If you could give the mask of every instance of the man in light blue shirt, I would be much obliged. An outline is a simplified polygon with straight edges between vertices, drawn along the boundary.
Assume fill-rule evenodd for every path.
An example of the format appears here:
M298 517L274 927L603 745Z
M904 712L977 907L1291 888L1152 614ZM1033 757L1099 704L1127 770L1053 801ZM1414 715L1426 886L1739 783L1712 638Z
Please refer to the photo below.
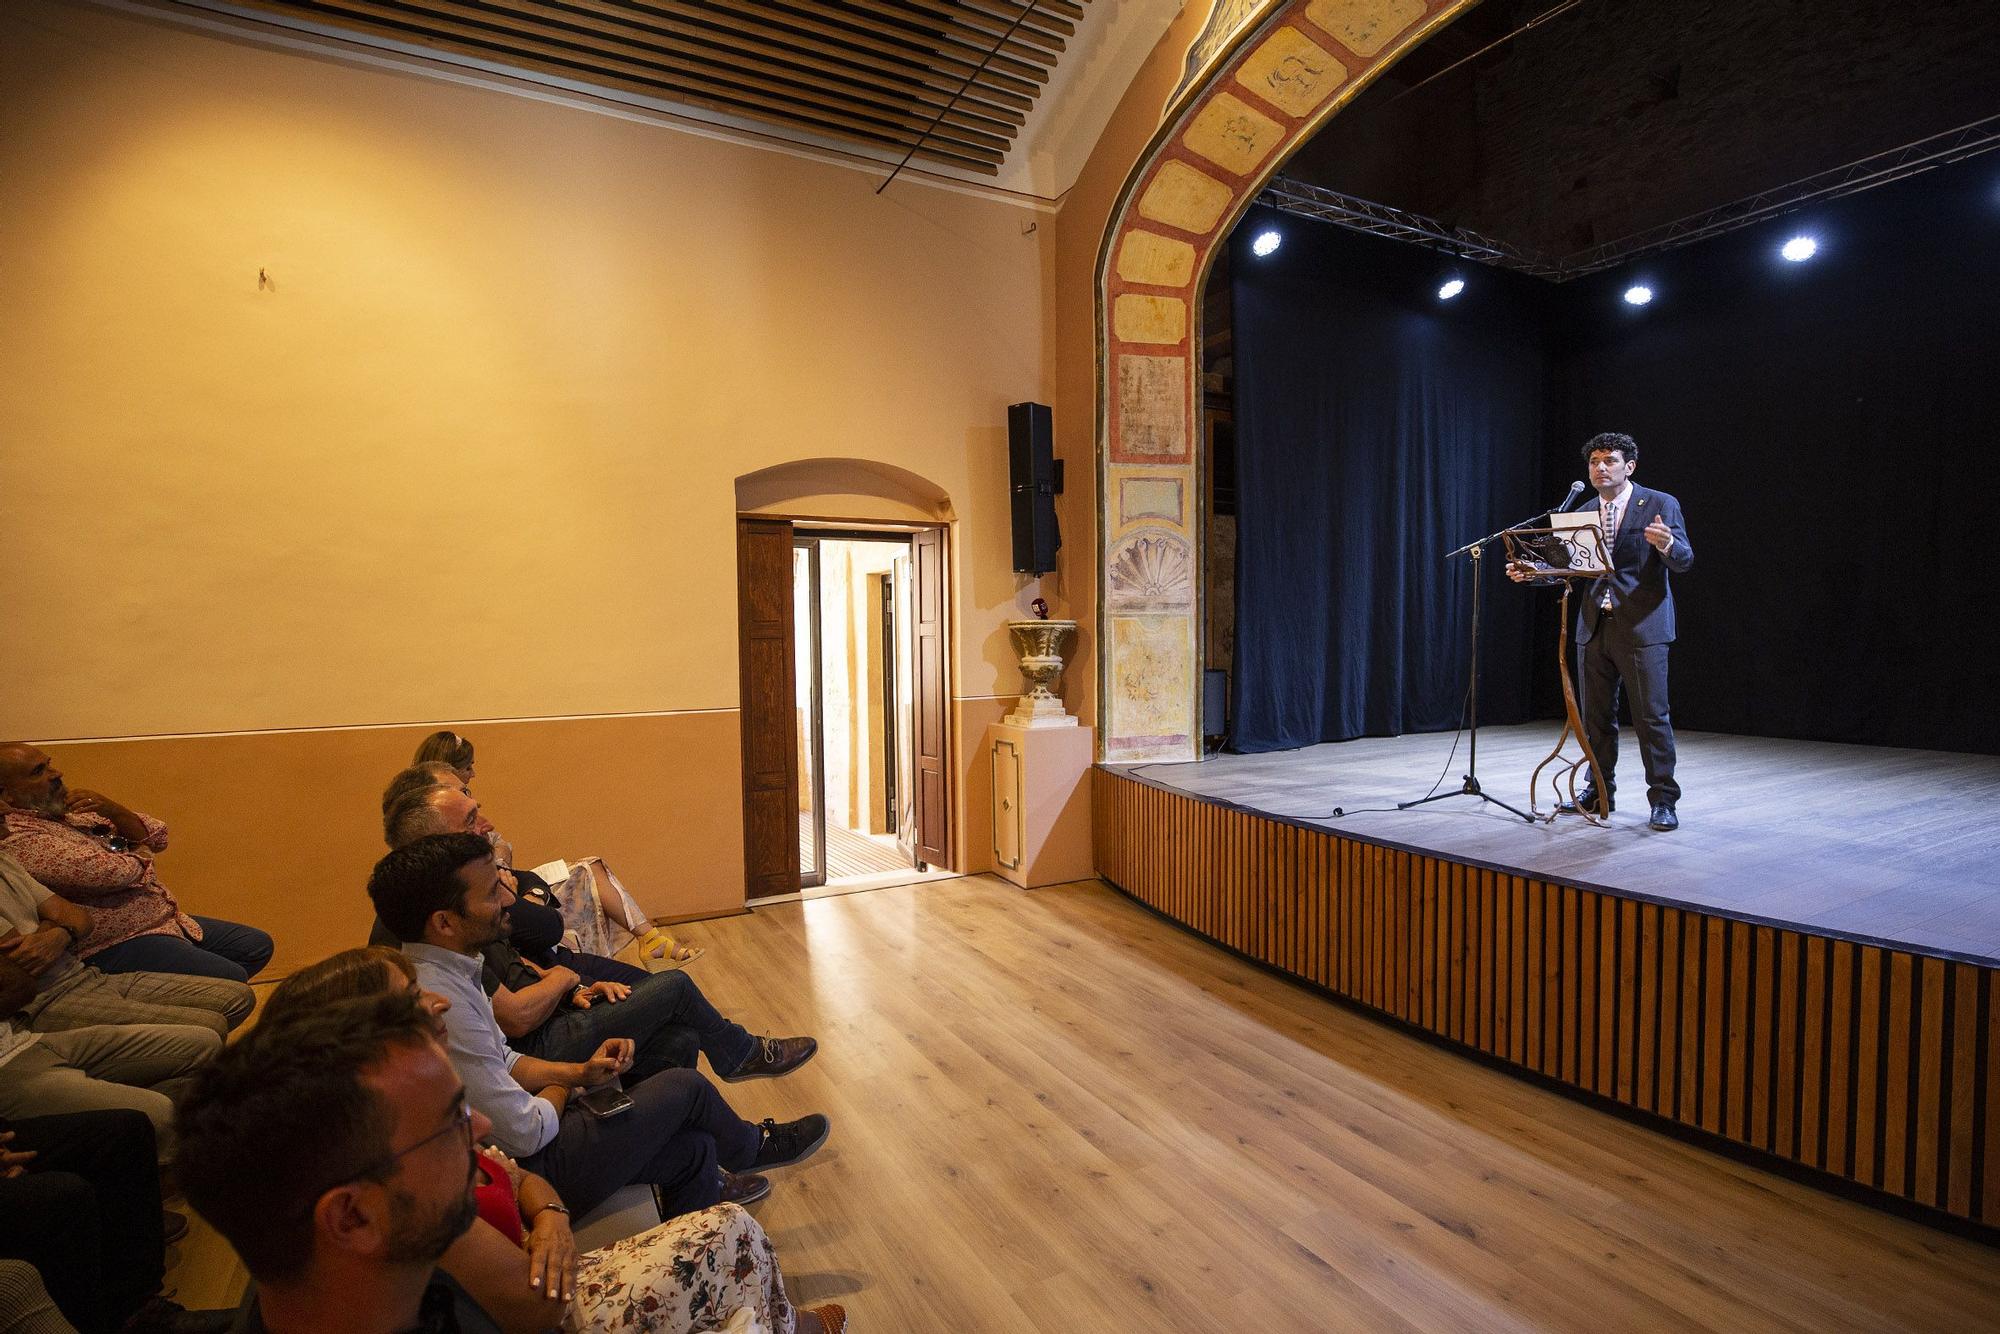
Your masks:
M631 1067L633 1046L629 1039L609 1038L585 1062L546 1061L508 1048L481 983L481 948L507 934L512 896L487 840L471 833L428 836L390 853L377 864L369 882L369 894L383 923L401 940L423 987L449 999L447 1049L473 1107L492 1122L492 1142L555 1185L567 1204L581 1216L627 1184L648 1183L658 1188L664 1218L708 1207L722 1196L722 1171L748 1172L795 1163L817 1150L830 1132L826 1116L814 1114L795 1121L750 1123L737 1116L706 1078L691 1069L668 1069L634 1084L628 1109L602 1117L572 1103L573 1093L606 1085Z

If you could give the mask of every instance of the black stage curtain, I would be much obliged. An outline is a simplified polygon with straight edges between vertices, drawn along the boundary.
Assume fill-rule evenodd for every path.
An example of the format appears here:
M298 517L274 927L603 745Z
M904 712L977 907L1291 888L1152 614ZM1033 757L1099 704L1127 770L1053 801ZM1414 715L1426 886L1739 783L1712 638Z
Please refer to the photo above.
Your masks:
M1549 366L1542 284L1493 274L1476 299L1438 306L1439 257L1386 241L1259 211L1237 228L1232 259L1238 501L1237 634L1232 690L1232 747L1243 752L1282 749L1359 736L1446 729L1457 725L1465 692L1471 591L1470 562L1443 554L1547 503L1540 493ZM1482 718L1515 722L1526 716L1532 605L1488 561L1482 605ZM1246 246L1267 224L1281 227L1286 242L1272 257L1253 258Z
M1990 259L2000 218L2000 168L1978 158L1561 287L1477 267L1458 302L1435 302L1443 256L1297 219L1255 214L1237 229L1233 279L1239 487L1235 747L1247 751L1454 726L1459 712L1469 588L1465 569L1438 553L1545 505L1581 474L1578 445L1597 430L1625 430L1641 443L1639 480L1682 499L1698 560L1675 584L1680 630L1672 661L1673 716L1683 729L1983 752L2000 752L2000 679L1990 647L2000 620L2000 510L1990 458L2000 440L2000 268ZM1485 579L1482 720L1557 715L1554 594L1519 591L1491 568ZM1819 237L1821 254L1799 266L1776 258L1782 240L1804 230ZM1286 235L1278 254L1258 261L1246 244L1269 221ZM1634 310L1619 295L1636 280L1655 287L1654 303Z
M2000 499L1993 496L1993 457L2000 440L2000 169L1990 157L1957 164L1572 285L1565 306L1561 391L1564 453L1550 480L1578 476L1574 444L1598 429L1627 431L1641 444L1639 480L1682 499L1698 563L1675 587L1679 632L1670 667L1673 712L1678 726L1729 733L1981 752L2000 752L2000 677L1992 649L2000 619ZM1818 237L1821 253L1802 265L1777 258L1784 239L1803 232ZM1619 297L1633 281L1648 281L1659 293L1651 307L1633 312Z

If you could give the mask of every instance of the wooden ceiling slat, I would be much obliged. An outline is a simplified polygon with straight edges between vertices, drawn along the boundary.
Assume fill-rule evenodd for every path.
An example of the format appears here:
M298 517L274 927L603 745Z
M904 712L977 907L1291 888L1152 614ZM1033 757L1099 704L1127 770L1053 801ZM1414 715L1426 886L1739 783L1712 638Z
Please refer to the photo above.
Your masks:
M559 5L536 4L525 9L530 16L560 15L565 23L582 25L615 39L633 43L654 57L725 79L739 71L768 76L776 85L793 89L816 88L827 95L916 117L919 127L943 111L943 123L1008 143L1025 118L1020 112L994 110L990 115L961 101L952 107L945 92L829 62L764 54L751 40L677 24L667 27L645 22L602 0L565 0ZM521 0L478 0L483 5L524 9Z
M245 10L319 20L326 32L395 37L422 51L458 55L742 117L991 175L997 173L1085 12L1072 0L857 0L233 0Z
M681 20L699 29L764 47L769 53L793 60L801 53L816 53L815 59L833 60L915 82L951 97L964 87L964 77L924 66L908 56L890 56L850 48L828 53L820 40L791 33L775 34L747 22L734 25L726 21L733 6L726 0L709 0L703 7L677 0L597 0L644 13ZM973 104L986 114L1023 113L1033 105L1033 96L976 84L963 93L961 104Z
M966 12L949 5L940 5L934 10L887 0L844 0L847 7L878 15L889 23L914 28L919 32L950 32L968 45L990 51L1006 32L1005 25L997 25L992 32L937 12L942 10L953 15ZM1056 64L1060 52L1022 44L1015 39L999 44L999 53L1047 69Z
M967 24L998 24L993 32L1005 32L1021 9L1017 4L985 4L980 0L905 0L910 4L921 4L926 8L949 8L956 11ZM1076 37L1076 24L1049 13L1047 4L1038 4L1032 13L1022 19L1013 34L1029 42L1040 42L1062 48L1066 39Z
M1011 142L1011 131L1005 136L965 129L911 109L906 99L887 105L840 97L815 86L794 82L781 84L783 92L775 92L755 79L745 79L737 67L698 64L684 53L626 41L549 22L547 6L496 0L371 0L374 4L425 20L434 15L441 19L507 34L510 41L531 43L537 53L572 52L632 78L676 77L714 94L816 108L820 113L842 115L917 134L928 129L932 138L959 148L990 151L1003 157Z
M990 44L982 46L960 40L947 33L933 37L915 32L903 33L899 31L892 34L918 50L958 60L982 72L980 78L998 73L1039 84L1048 82L1048 71L1041 66L992 53ZM789 7L808 11L826 18L845 32L880 33L881 29L870 25L865 14L814 0L794 0ZM764 10L767 21L775 21L778 11L774 5Z
M426 15L374 0L306 0L313 11L360 21L361 26L386 26L490 58L494 53L568 73L613 80L646 93L730 113L804 125L897 150L906 150L920 138L914 129L896 129L873 121L750 92L712 86L692 79L667 77L615 68L629 63L591 64L577 60L575 51L525 38L509 43L488 27L456 22L437 13L443 3L428 3ZM996 170L1005 153L978 146L959 146L951 137L934 131L918 150L918 155L984 170ZM303 8L298 0L288 0L276 8Z
M973 86L1013 95L1026 110L1040 91L1040 84L990 69L979 73L976 59L967 62L943 53L916 49L906 42L897 42L805 15L779 10L758 0L705 0L705 8L741 15L755 29L788 33L793 40L810 41L814 38L853 46L901 61L913 67L944 73L961 83L977 74ZM648 4L661 4L665 0L648 0Z
M1023 26L1034 24L1069 35L1074 34L1076 24L1085 18L1084 5L1066 0L1035 0L1028 15L1023 21ZM953 0L969 8L978 8L998 16L1010 22L1022 12L1023 6L1013 0Z
M1057 32L1028 18L1016 26L1013 19L990 14L975 4L964 4L964 0L895 0L900 8L948 17L983 34L989 42L1002 35L1012 42L1026 42L1054 52L1068 49L1068 32Z
M822 55L818 51L771 41L727 25L696 22L671 15L637 11L620 0L563 0L564 7L602 14L610 20L676 42L726 53L729 58L758 58L802 71L804 77L830 77L908 97L916 103L945 106L963 82L938 74L914 78L906 70L881 59L850 54L846 59ZM1016 107L962 97L957 106L965 114L995 125L1024 125L1026 112Z

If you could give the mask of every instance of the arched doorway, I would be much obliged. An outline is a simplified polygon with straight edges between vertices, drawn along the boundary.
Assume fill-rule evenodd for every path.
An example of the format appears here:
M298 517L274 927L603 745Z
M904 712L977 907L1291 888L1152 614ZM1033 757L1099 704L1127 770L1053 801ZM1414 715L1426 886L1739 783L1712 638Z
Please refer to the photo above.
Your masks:
M899 547L876 586L885 600L870 636L857 636L856 650L882 647L868 701L887 701L872 720L874 783L860 782L875 803L887 796L891 811L882 853L905 856L914 871L951 867L956 857L950 748L949 533L953 513L949 495L926 479L891 465L856 459L810 459L779 465L737 478L739 666L746 899L768 898L828 880L826 773L822 674L822 543ZM843 830L859 855L866 857L868 829ZM865 741L856 753L872 755Z
M1374 76L1476 0L1291 0L1271 7L1169 115L1132 172L1112 214L1097 267L1101 755L1115 763L1194 758L1199 752L1199 496L1197 311L1217 243L1287 157Z

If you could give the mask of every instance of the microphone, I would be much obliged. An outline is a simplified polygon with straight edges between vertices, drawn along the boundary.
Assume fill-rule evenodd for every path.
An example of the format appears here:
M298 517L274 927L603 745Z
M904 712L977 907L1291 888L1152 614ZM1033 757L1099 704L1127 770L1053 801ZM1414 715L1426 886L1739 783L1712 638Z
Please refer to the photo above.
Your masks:
M1563 500L1549 512L1553 514L1565 512L1574 506L1578 498L1587 488L1585 482L1580 480L1572 482L1569 491Z

